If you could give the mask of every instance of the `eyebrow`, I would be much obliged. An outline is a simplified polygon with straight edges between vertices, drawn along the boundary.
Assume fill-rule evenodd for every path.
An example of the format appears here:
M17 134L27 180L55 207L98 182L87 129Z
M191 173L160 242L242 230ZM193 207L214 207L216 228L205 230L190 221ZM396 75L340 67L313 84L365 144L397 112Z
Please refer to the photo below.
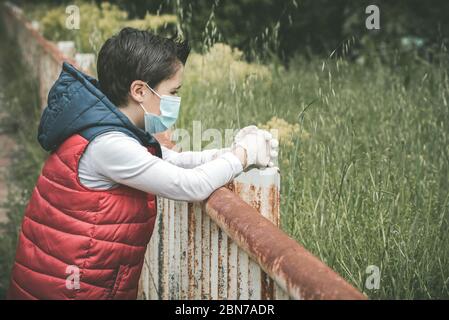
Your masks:
M182 85L183 84L180 85L174 89L180 89Z

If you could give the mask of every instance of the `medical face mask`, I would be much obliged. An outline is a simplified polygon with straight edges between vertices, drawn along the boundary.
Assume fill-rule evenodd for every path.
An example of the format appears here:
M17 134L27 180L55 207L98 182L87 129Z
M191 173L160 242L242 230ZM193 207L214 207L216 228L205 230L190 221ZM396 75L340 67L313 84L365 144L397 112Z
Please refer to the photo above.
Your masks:
M145 113L144 117L145 125L145 130L151 134L160 132L168 130L176 121L178 117L179 113L181 98L173 96L165 95L160 95L147 84L146 84L148 88L156 94L160 99L160 115L153 114L146 111L141 103L139 103Z

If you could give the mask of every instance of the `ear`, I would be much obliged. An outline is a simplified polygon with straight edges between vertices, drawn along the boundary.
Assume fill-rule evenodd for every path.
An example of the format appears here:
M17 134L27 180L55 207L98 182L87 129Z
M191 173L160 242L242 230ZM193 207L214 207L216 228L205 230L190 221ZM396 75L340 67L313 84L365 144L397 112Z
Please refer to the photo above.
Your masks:
M140 80L136 80L132 82L130 88L130 93L129 95L132 100L138 103L142 103L144 101L144 97L146 93L145 88L146 86L144 82Z

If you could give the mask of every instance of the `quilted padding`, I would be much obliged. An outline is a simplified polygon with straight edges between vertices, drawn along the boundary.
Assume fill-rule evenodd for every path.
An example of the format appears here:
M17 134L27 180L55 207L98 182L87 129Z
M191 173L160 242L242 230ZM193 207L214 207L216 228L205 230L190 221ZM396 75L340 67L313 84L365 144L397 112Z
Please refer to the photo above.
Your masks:
M39 177L26 210L20 234L8 297L12 299L135 299L146 247L153 230L156 214L155 196L122 185L112 190L105 191L91 190L80 183L77 173L79 160L89 141L77 134L65 141L47 160ZM74 288L68 278L74 266L79 272L79 289Z

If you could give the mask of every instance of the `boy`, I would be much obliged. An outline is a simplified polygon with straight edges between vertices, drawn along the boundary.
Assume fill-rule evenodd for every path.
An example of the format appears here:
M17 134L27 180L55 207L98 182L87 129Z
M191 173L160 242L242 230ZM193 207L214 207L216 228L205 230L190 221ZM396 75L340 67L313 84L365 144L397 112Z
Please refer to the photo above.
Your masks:
M187 42L163 38L146 31L125 28L118 34L107 40L100 50L97 63L98 81L64 62L62 72L50 91L47 106L42 115L38 135L39 142L44 149L51 152L38 179L25 213L19 238L8 295L9 299L135 299L146 247L153 230L156 214L156 195L178 200L201 201L207 198L212 192L230 181L248 166L267 166L276 154L277 142L266 132L251 126L241 130L231 148L198 152L175 152L161 146L153 135L169 129L178 117L180 102L177 92L181 86L184 67L190 50Z

